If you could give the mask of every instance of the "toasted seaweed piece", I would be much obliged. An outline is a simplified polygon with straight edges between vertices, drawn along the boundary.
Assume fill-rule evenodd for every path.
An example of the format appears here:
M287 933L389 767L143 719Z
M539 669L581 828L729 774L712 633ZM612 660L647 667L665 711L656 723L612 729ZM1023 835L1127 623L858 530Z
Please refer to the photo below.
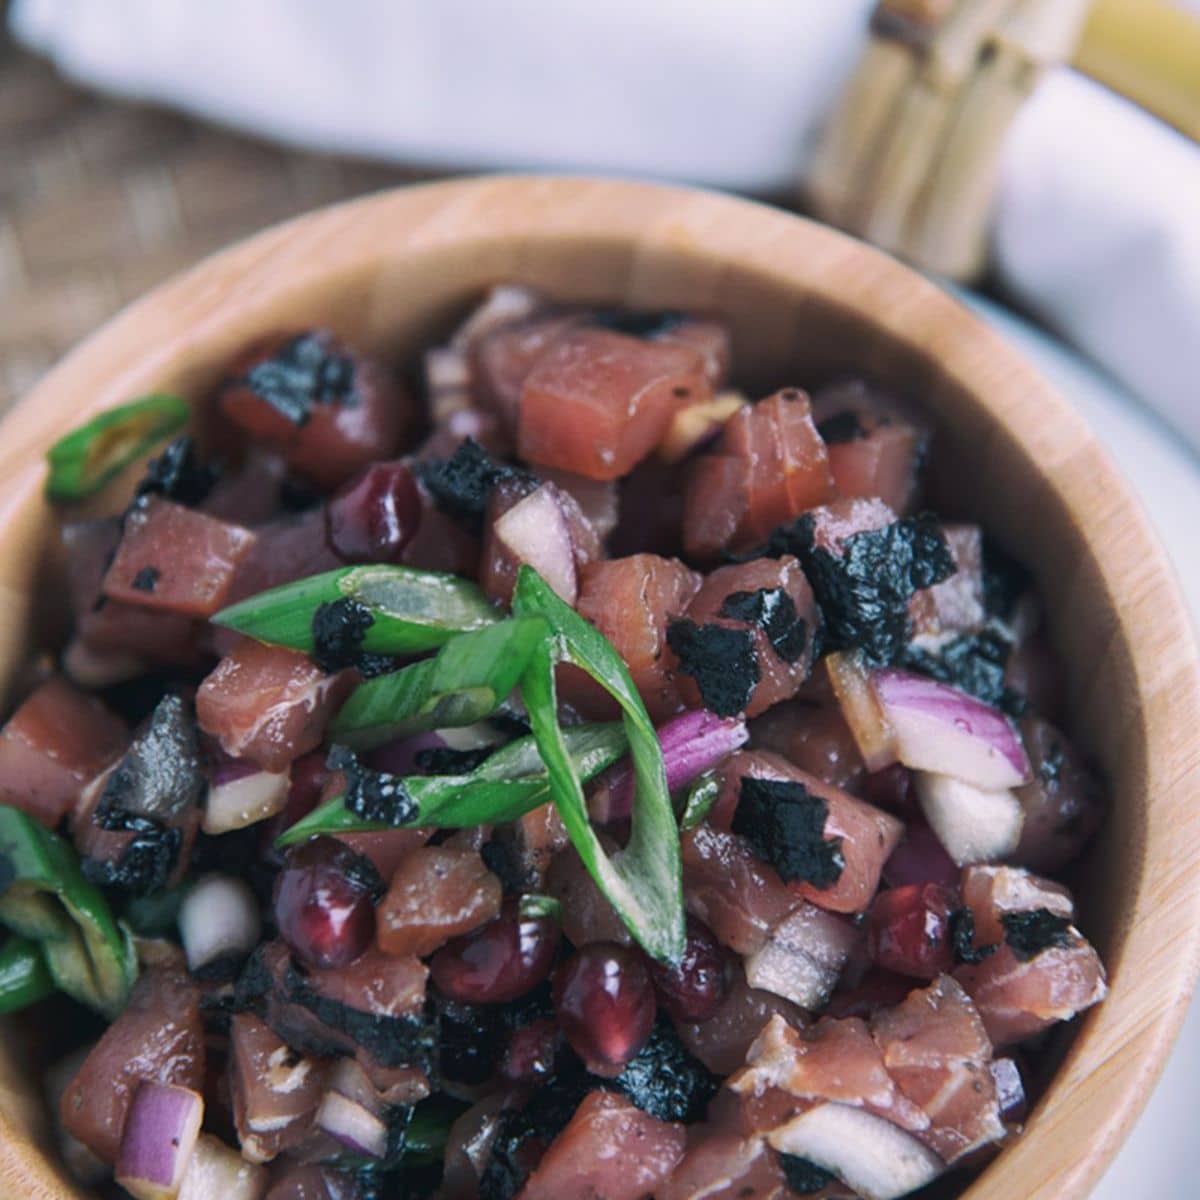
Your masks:
M334 745L326 758L329 769L343 771L346 779L344 802L347 809L364 819L396 826L404 825L415 817L418 805L404 786L402 778L385 772L373 770L361 765L356 754L343 745Z
M526 470L494 460L474 439L467 437L456 449L450 458L429 460L415 464L416 473L431 495L438 508L472 533L480 533L491 490L500 482L511 481L528 485L531 489L537 485L536 477Z
M646 1044L618 1076L605 1084L621 1092L637 1107L660 1120L692 1122L701 1119L707 1106L719 1087L719 1080L682 1043L668 1017L659 1016Z
M824 800L811 794L799 781L766 779L743 776L740 785L740 796L732 824L733 831L745 837L758 856L773 866L785 882L802 881L823 889L836 883L846 866L840 838L826 839L823 834L829 808Z
M810 1160L801 1156L779 1153L779 1161L789 1188L793 1192L799 1195L809 1195L820 1191L831 1183L836 1182L836 1176Z
M374 622L374 615L370 609L352 597L343 597L336 600L319 604L312 614L313 649L311 656L315 664L328 674L349 667L356 666L362 656L362 641Z
M990 615L1006 621L1012 618L1019 598L1032 587L1032 576L1028 569L1004 550L986 532L983 537L983 567L982 576L985 611Z
M120 815L121 824L111 825L105 828L132 831L136 834L116 860L82 858L81 868L85 878L97 886L119 891L131 896L146 896L165 887L177 864L183 837L179 829L167 827L153 819L126 812Z
M745 710L760 679L760 670L754 651L754 639L751 631L713 624L698 625L689 619L678 619L668 624L667 639L669 647L679 658L681 671L695 679L705 707L723 717L731 717Z
M322 331L307 331L287 341L268 357L255 363L238 379L229 382L234 386L241 384L257 395L287 420L298 427L307 424L315 405L338 404L352 408L358 403L353 359L334 348L335 343L331 335Z
M775 557L789 552L798 558L813 589L823 620L824 649L860 648L872 663L892 663L901 654L909 638L908 602L916 591L939 583L958 569L937 519L928 514L898 520L878 530L864 530L847 535L841 542L841 553L835 553L815 542L815 521L810 513L772 532L762 552Z
M415 765L424 773L432 775L463 775L468 774L483 763L495 750L496 746L485 746L468 749L457 749L447 747L429 747L418 751L414 757Z
M956 962L974 965L981 962L995 952L996 945L974 946L975 926L974 915L969 907L963 906L952 911L949 916L948 925L953 953Z
M145 566L138 571L131 582L131 586L136 590L153 593L161 572L153 566Z
M1069 918L1056 915L1046 908L1038 908L1032 910L1000 914L1005 931L1005 940L1019 960L1027 961L1035 957L1044 950L1053 947L1068 947L1073 943L1070 932L1071 922Z
M437 1001L440 1020L440 1043L439 1066L441 1078L469 1085L482 1084L492 1075L497 1061L504 1048L505 1040L502 1034L502 1015L495 1006L466 1004L438 996Z
M589 323L616 332L642 338L649 338L667 333L687 320L686 315L675 311L634 311L619 309L600 309L591 314Z
M741 591L729 593L718 612L721 616L755 625L762 629L779 658L786 663L795 663L800 659L806 649L807 623L798 616L792 596L782 588L761 588L754 591Z
M135 488L135 497L157 495L183 505L194 506L204 500L220 477L221 469L218 464L202 463L198 457L194 440L187 434L175 439L166 446L160 455L149 462L145 473Z
M1006 664L1013 648L1011 640L998 624L992 623L977 633L960 635L933 652L909 643L900 653L897 662L906 668L960 688L992 706L997 707L1014 717L1022 716L1027 706L1023 696L1004 682Z

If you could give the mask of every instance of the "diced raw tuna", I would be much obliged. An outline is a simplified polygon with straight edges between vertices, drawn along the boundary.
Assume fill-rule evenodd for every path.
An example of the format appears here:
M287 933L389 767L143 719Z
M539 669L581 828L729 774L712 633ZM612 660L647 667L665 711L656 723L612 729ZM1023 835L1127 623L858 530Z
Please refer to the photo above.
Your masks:
M469 348L472 388L476 401L484 408L496 412L509 431L515 435L520 411L521 389L534 366L549 347L583 322L580 314L549 314L506 325L473 339Z
M349 670L327 675L301 652L245 640L220 662L200 686L195 703L200 727L216 739L230 757L248 759L268 771L281 772L295 759L321 743L328 722L354 686L356 673Z
M788 555L778 559L758 558L746 563L719 568L708 575L686 609L685 618L702 627L709 625L749 632L753 640L753 655L758 673L744 711L752 718L796 694L812 670L815 633L820 625L813 593L797 561ZM681 694L689 707L714 707L706 702L705 676L685 660L676 670Z
M1036 632L1022 638L1009 654L1004 670L1003 683L1027 701L1029 708L1051 723L1060 724L1064 718L1066 702L1064 673L1058 658L1042 633Z
M657 1200L783 1200L787 1195L786 1182L776 1154L759 1138L744 1138L734 1132L705 1132L695 1139L667 1183L657 1194Z
M236 570L227 600L230 604L263 591L344 565L326 542L323 508L315 507L302 513L276 518L256 530L256 541Z
M183 971L152 967L140 977L124 1010L102 1035L65 1091L59 1108L64 1129L108 1164L115 1163L125 1119L137 1087L143 1080L175 1085L198 1091L203 1090L205 1071L205 1045L199 990Z
M126 513L121 540L103 581L103 593L113 600L192 617L208 617L225 605L236 571L253 546L255 535L249 530L154 496L143 498Z
M914 986L912 979L877 969L870 969L852 989L835 993L825 1010L825 1015L836 1018L853 1017L870 1018L877 1010L901 1003Z
M752 987L777 994L810 1011L821 1009L831 995L859 934L852 924L843 917L806 903L786 916L772 929L765 944L745 961L746 978Z
M430 839L434 830L427 828L394 828L367 832L349 833L340 833L333 835L356 852L371 860L382 880L389 880L409 856ZM325 798L331 798L344 790L344 782L340 782Z
M1057 871L1076 858L1101 822L1103 791L1098 779L1064 734L1040 717L1028 717L1018 725L1032 768L1033 780L1015 791L1025 815L1021 838L1013 860L1034 870L1045 872Z
M871 1019L871 1031L883 1057L884 1065L900 1090L927 1114L931 1126L915 1135L948 1164L1006 1135L991 1069L992 1047L979 1014L962 988L952 979L943 975L926 988L912 992L898 1007L878 1010Z
M521 386L517 449L523 459L599 480L620 479L653 450L679 408L708 399L711 394L702 354L691 347L648 341L601 329L579 329L558 337L538 359Z
M762 751L741 751L722 766L723 790L708 817L714 825L740 828L738 818L742 781L747 778L798 784L793 800L798 803L820 802L827 809L821 837L827 843L840 838L839 851L843 864L834 882L824 887L799 877L792 885L797 894L821 907L838 912L864 911L878 888L883 866L901 839L904 827L896 818L808 774L777 755ZM804 850L776 839L770 849L775 863L784 862L783 855ZM746 837L754 844L753 830L747 830ZM792 802L790 797L777 803Z
M476 852L440 846L426 846L411 852L394 872L388 892L376 911L377 943L388 954L427 956L452 938L467 933L499 915L502 897L501 881L486 868Z
M676 559L667 559L651 554L642 554L591 563L582 570L577 610L608 638L623 658L653 720L661 721L684 707L679 692L679 680L671 665L672 656L666 646L666 629L671 619L681 615L700 586L700 576ZM615 702L579 672L563 672L560 678L565 698L586 715L601 719L615 715Z
M688 317L669 323L653 336L653 340L668 344L686 346L699 351L703 359L705 375L714 392L727 384L732 358L732 340L729 326L723 321L715 318Z
M813 411L818 430L827 445L831 471L840 497L878 497L901 514L909 509L917 492L918 477L928 440L928 428L907 406L866 382L857 380L826 387L813 396Z
M1001 866L973 865L963 870L961 884L963 901L971 910L974 922L976 946L982 946L1001 942L1005 935L1003 918L1006 913L1028 912L1043 909L1057 917L1073 920L1075 913L1073 900L1068 890L1057 882L1034 875L1025 870Z
M807 1024L808 1018L802 1010L780 995L751 987L741 969L735 967L726 997L715 1014L706 1020L698 1022L676 1021L676 1029L684 1045L710 1070L719 1075L728 1075L743 1065L750 1047L772 1016L779 1015L789 1024L799 1028Z
M751 955L765 944L773 928L788 914L804 904L801 893L784 883L775 871L756 856L744 839L705 823L681 836L684 894L687 910L706 924L723 944L741 955Z
M573 847L566 847L555 856L546 875L546 890L562 904L562 932L572 944L578 947L597 942L631 943L631 936L609 901L599 889Z
M1019 958L1012 946L1005 944L976 965L961 966L954 976L973 1000L994 1046L1001 1047L1023 1040L1098 1003L1107 993L1104 968L1093 947L1071 926L1064 935L1065 945L1052 945L1028 959Z
M60 676L52 676L39 685L0 729L0 803L20 808L51 829L77 804L85 785L120 755L129 740L125 724L99 701L76 689Z
M203 512L220 520L255 527L271 519L279 509L282 487L286 473L286 463L278 454L251 446L237 471L223 473L199 507Z
M267 1163L283 1150L296 1146L309 1131L325 1085L328 1063L294 1051L263 1022L249 1013L237 1013L231 1019L229 1067L233 1112L242 1154L251 1162Z
M420 521L415 535L405 548L402 559L404 565L425 570L440 571L475 577L480 561L480 548L478 540L459 523L438 508L424 485L417 484L422 506Z
M575 501L597 536L603 542L616 527L619 513L618 489L616 482L594 480L569 472L543 467L538 473L540 477L570 495Z
M568 1197L614 1200L648 1200L665 1183L683 1156L687 1137L683 1126L658 1120L636 1108L625 1098L606 1091L594 1091L586 1095L570 1122L552 1143L519 1195L521 1200L564 1200Z
M617 557L648 553L669 557L682 553L683 492L686 474L690 468L687 464L670 464L655 455L644 461L617 484L619 499L619 521L609 540L610 555Z
M916 592L908 606L914 639L932 639L934 643L950 635L974 633L981 629L987 620L983 588L983 540L981 528L977 525L945 524L942 528L958 570L942 582Z
M836 555L843 554L845 539L856 533L881 530L897 520L895 510L878 498L837 499L814 509L807 514L812 523L812 538L814 546Z
M248 352L233 368L219 391L218 402L222 414L253 439L280 452L291 468L325 489L333 489L370 462L393 457L412 415L412 405L383 366L351 350L326 331L317 330L281 337Z
M509 880L509 886L524 892L537 893L545 891L548 872L555 857L569 845L569 837L556 806L547 802L514 821L497 829L493 838L492 849L502 856L504 877Z
M762 543L772 530L833 497L834 491L826 449L813 423L808 396L798 389L786 389L734 415L726 425L713 455L702 456L693 466L685 495L684 544L689 554L702 559L715 557L724 550L748 550Z
M836 701L820 704L797 699L776 706L756 719L750 726L751 747L777 753L800 768L838 788L855 791L865 775L865 768L852 733Z

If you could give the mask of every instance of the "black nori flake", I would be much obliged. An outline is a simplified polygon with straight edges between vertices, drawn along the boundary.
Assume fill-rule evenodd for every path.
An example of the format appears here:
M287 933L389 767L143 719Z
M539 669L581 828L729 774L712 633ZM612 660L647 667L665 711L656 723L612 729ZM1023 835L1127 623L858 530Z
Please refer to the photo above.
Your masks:
M1032 586L1032 576L1028 569L1005 551L985 532L982 544L983 557L982 574L984 605L987 613L1002 620L1009 620L1013 616L1018 599Z
M723 717L732 717L745 710L760 679L760 670L754 651L754 637L750 631L712 624L700 626L687 618L670 622L667 631L668 645L680 660L680 670L695 679L705 707Z
M107 781L93 816L95 823L107 831L134 828L126 821L129 816L148 818L156 822L169 822L200 801L205 785L201 767L196 729L184 699L170 692L157 703L149 719Z
M951 911L948 920L948 926L953 954L957 962L974 965L979 963L996 951L996 945L974 946L975 922L971 908L963 906Z
M170 442L158 456L150 461L144 475L135 488L135 497L156 495L183 505L194 506L205 499L220 476L221 469L218 465L201 463L198 458L194 441L189 435L183 435Z
M641 338L660 336L676 328L687 319L684 314L673 311L633 311L618 309L601 309L591 314L590 323L612 331Z
M798 1195L807 1195L818 1192L837 1180L835 1175L806 1158L781 1152L778 1157L789 1189Z
M136 590L152 593L160 576L159 570L151 565L140 569L136 574L131 582L131 586Z
M529 735L531 731L531 727L525 715L507 706L503 706L487 718L487 723L504 735L511 738L516 738Z
M434 459L415 464L416 473L433 498L437 507L472 533L480 533L490 493L497 484L507 481L523 483L532 488L538 484L534 475L520 468L494 460L474 439L467 437L456 449L450 459Z
M906 668L960 688L993 707L997 707L1014 717L1022 715L1027 703L1019 693L1004 683L1006 665L1012 649L1012 642L1002 629L991 624L977 633L960 635L933 652L911 644L906 645L896 661Z
M256 363L239 379L232 381L248 388L294 425L303 426L310 419L314 405L338 404L349 407L357 404L354 363L350 357L331 349L332 341L327 334L307 332L289 340L270 357Z
M1072 943L1070 932L1070 918L1059 916L1044 907L1026 911L1003 913L1001 919L1005 932L1005 940L1020 961L1028 961L1047 949L1053 947L1069 947Z
M622 1093L641 1110L663 1121L690 1122L701 1119L708 1104L718 1089L719 1081L683 1044L667 1017L659 1017L646 1044L617 1077L605 1084Z
M487 746L468 749L457 749L447 747L430 747L417 751L414 757L414 763L422 773L430 775L461 775L468 774L488 759L497 747Z
M909 635L908 603L915 592L946 579L958 569L937 519L927 514L898 520L879 530L865 530L847 535L842 541L840 555L816 544L814 519L808 514L772 533L762 552L775 558L789 552L798 558L812 587L822 615L825 649L860 648L873 663L893 663L903 650Z
M733 831L746 838L758 856L773 866L783 880L808 882L820 890L833 886L841 876L845 866L841 838L826 839L823 835L829 808L824 800L810 793L802 783L792 780L764 779L743 775L740 784L740 794L732 825Z
M817 433L827 445L843 444L858 440L867 435L857 414L850 409L829 417L817 425Z
M311 658L324 672L331 673L356 665L362 656L362 641L374 622L374 616L369 608L353 598L343 597L336 600L320 604L314 612L311 624L314 645Z
M482 845L480 852L482 860L490 872L498 877L501 882L504 893L512 895L519 894L527 890L531 882L528 871L513 839L495 836Z
M394 826L402 826L410 823L417 816L418 806L404 786L402 778L388 773L370 769L361 765L356 755L345 746L337 745L331 748L326 763L330 769L343 771L346 778L345 807L365 820L375 821Z
M135 832L134 838L127 844L117 860L81 858L81 869L86 879L98 886L118 890L133 896L143 896L164 888L177 863L182 840L181 830L165 827L155 820L125 813L118 828Z
M798 616L792 596L782 588L761 588L754 591L738 591L726 596L718 615L761 627L780 660L790 663L798 662L806 647L807 623Z
M264 961L264 949L268 943L260 943L248 959L235 983L233 999L231 1005L233 1011L261 1011L261 1002L272 989L272 981L269 969Z
M438 1004L440 1020L439 1067L442 1078L470 1085L483 1083L492 1075L498 1058L505 1048L505 1039L502 1035L502 1015L496 1006L466 1004L439 997Z
M435 1066L439 1041L438 1014L429 1004L424 1013L399 1016L379 1015L355 1008L321 995L312 985L303 967L290 959L283 973L283 1000L303 1007L330 1029L343 1034L365 1050L383 1067L416 1066L430 1073ZM312 1053L307 1046L297 1044L297 1048ZM292 1037L285 1037L289 1044L295 1044Z

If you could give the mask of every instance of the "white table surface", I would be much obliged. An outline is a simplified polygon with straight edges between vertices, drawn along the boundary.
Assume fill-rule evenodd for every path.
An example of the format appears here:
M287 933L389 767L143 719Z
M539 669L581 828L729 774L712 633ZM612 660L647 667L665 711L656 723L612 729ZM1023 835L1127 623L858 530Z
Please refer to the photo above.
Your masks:
M999 307L974 297L963 298L1018 345L1083 413L1142 498L1172 556L1195 620L1200 621L1200 542L1195 529L1200 509L1200 458L1176 434L1116 384L1062 348L1043 333ZM1200 1001L1194 1001L1167 1068L1141 1119L1093 1194L1093 1200L1196 1200L1200 1195L1200 1141L1195 1128L1200 1108Z

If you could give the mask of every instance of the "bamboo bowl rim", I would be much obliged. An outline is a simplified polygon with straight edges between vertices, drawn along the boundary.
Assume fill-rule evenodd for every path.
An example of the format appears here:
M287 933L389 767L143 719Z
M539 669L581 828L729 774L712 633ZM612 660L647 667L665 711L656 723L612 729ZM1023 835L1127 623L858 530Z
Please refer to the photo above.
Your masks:
M1116 934L1117 963L1108 1000L1088 1014L1019 1139L965 1191L970 1200L1005 1200L1017 1194L1040 1200L1076 1200L1091 1190L1146 1102L1182 1022L1200 963L1200 814L1190 811L1190 785L1200 767L1200 665L1189 616L1165 552L1135 496L1077 413L1019 354L957 301L895 260L824 226L748 201L698 190L597 179L498 176L401 188L313 212L243 241L151 291L67 355L0 425L0 693L26 647L17 635L35 605L31 548L42 526L43 450L70 425L197 363L216 346L236 345L238 316L271 305L293 317L304 297L352 279L371 279L385 260L503 247L497 278L522 276L522 263L568 244L594 243L600 290L612 289L608 263L635 304L644 279L673 261L703 263L716 294L737 268L802 294L806 302L854 315L896 342L935 358L941 374L978 404L1019 448L1023 471L1050 487L1072 516L1073 532L1115 615L1115 636L1127 651L1134 691L1127 703L1147 798L1137 873ZM0 1179L39 1199L75 1195L49 1158L28 1084L0 1060ZM364 305L404 305L405 294L386 289L361 294Z

